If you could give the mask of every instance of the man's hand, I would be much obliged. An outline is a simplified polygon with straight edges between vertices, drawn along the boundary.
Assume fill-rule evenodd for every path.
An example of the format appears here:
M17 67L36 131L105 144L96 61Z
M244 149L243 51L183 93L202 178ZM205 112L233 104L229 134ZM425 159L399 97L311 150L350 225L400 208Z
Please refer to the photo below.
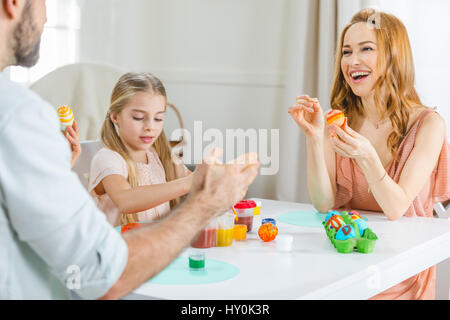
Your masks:
M204 159L202 164L198 165L192 176L192 189L187 199L174 209L173 212L157 223L128 232L123 235L129 249L129 255L127 264L120 278L101 299L116 299L129 294L132 290L157 274L179 255L182 250L188 245L199 231L205 227L210 219L223 213L244 197L249 186L257 175L259 164L257 160L257 155L253 153L245 155L227 164L220 164L218 160L223 151L215 149Z
M194 172L191 193L194 196L198 196L206 206L210 212L211 216L219 215L228 210L236 203L243 199L247 192L249 186L257 176L259 165L257 153L250 153L242 156L227 164L221 164L218 159L222 154L222 149L212 149L210 153L205 157L202 164L198 165Z

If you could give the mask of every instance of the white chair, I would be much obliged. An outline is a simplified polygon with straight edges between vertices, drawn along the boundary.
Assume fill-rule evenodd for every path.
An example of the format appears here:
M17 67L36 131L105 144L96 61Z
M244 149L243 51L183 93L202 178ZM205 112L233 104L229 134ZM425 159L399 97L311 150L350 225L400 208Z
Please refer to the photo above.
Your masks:
M114 87L118 79L128 71L113 66L95 63L76 63L59 68L40 79L30 86L31 89L48 102L56 109L63 105L69 105L72 109L80 129L80 141L86 141L96 140L100 139L101 128L105 119L110 103L110 98ZM184 126L181 115L177 108L169 102L168 107L174 112L178 122L178 127L183 130ZM180 140L176 141L170 141L171 146L178 144ZM171 117L166 119L171 121Z
M436 269L437 277L436 298L442 300L450 300L450 258L442 262L437 265L437 271ZM436 214L437 218L444 219L450 219L450 205L445 206L445 203L438 203L434 205L434 210Z
M82 153L77 161L73 167L73 171L76 172L80 180L85 188L88 189L89 177L91 161L94 156L103 146L102 142L99 140L94 140L92 141L85 141L81 142Z
M447 205L447 207L444 206L444 203L437 203L434 205L434 209L438 218L450 218L450 205Z
M63 105L69 105L72 109L74 113L80 129L80 141L99 139L102 125L109 107L112 90L117 81L126 71L112 66L94 63L77 63L71 65L63 66L48 74L30 86L31 89L48 102L56 109Z

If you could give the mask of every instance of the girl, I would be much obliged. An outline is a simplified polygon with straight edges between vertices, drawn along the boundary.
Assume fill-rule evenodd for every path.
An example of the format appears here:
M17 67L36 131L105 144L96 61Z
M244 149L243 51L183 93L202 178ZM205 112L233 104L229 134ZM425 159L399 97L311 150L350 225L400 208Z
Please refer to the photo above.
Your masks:
M383 212L389 220L395 220L403 216L414 217L418 216L433 217L433 203L450 199L450 149L446 139L445 122L439 114L423 105L414 87L414 71L412 53L406 29L396 17L369 9L357 13L343 31L338 48L335 72L331 95L331 108L343 111L349 120L344 130L336 126L325 127L323 113L318 100L305 95L297 98L297 104L288 111L307 136L308 170L308 189L314 205L321 213L333 208L356 209ZM375 299L434 299L436 270L434 266L372 298ZM374 15L379 17L378 26L372 23Z
M170 211L191 188L192 176L188 170L181 164L176 164L169 145L163 130L164 116L166 111L167 99L165 88L159 79L148 73L127 73L121 77L113 90L110 107L102 128L101 138L105 148L101 149L92 159L89 183L89 191L96 201L98 206L107 216L108 221L115 226L132 222L152 221L160 219Z

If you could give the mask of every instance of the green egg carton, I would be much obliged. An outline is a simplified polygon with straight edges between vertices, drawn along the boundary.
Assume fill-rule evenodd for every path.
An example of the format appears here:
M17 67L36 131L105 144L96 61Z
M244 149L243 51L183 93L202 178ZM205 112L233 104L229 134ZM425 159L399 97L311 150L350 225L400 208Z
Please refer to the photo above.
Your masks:
M361 237L358 226L346 211L340 212L340 214L347 225L351 225L354 229L356 234L355 238L344 240L339 240L335 239L335 237L337 232L334 228L328 229L325 222L322 223L325 229L327 235L333 245L339 253L350 253L355 251L368 254L373 252L376 242L378 238L376 234L369 228L366 229L363 236Z

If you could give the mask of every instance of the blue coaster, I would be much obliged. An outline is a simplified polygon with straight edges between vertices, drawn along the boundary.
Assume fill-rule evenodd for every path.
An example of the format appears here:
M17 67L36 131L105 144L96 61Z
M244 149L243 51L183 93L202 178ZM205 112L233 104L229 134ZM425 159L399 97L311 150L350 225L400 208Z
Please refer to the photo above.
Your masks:
M276 219L281 222L292 225L307 227L316 228L321 228L323 227L322 223L327 215L326 213L320 213L315 211L311 211L295 211L282 214Z
M186 257L178 257L166 268L150 280L148 282L153 284L172 285L193 285L213 283L227 280L232 278L239 274L239 268L231 264L218 260L206 258L205 263L205 269L201 270L191 270L189 267L189 259Z

